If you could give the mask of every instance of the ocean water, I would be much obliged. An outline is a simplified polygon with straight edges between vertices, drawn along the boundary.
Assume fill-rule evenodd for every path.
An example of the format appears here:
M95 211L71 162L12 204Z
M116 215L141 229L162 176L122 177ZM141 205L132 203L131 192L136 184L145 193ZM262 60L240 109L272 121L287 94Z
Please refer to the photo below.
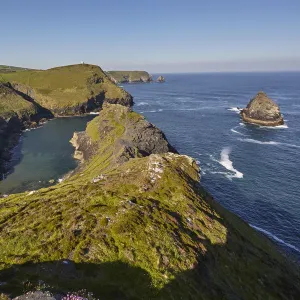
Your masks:
M134 110L146 116L147 119L163 130L171 144L182 154L187 154L195 158L201 166L201 183L222 205L240 216L253 227L270 237L288 253L293 254L300 259L300 101L300 73L242 73L240 74L164 74L166 82L162 84L157 83L143 84L124 84L123 87L134 96L135 105ZM72 157L74 150L69 141L74 131L84 130L86 123L92 116L78 118L64 118L51 121L41 128L25 133L19 150L16 148L15 171L0 183L0 193L8 193L34 189L47 185L50 179L58 180L66 173L76 167L77 163ZM261 89L280 105L286 125L275 128L269 128L246 124L241 121L237 107L245 107L249 101Z
M300 259L300 73L242 73L238 74L164 74L167 81L163 84L156 83L148 84L124 85L125 89L134 96L135 106L136 111L145 115L147 119L163 130L169 141L181 153L187 154L193 157L199 162L201 169L201 183L214 197L221 204L241 217L255 228L268 236L290 253L294 254ZM279 104L286 124L275 128L269 128L246 124L241 121L238 109L246 106L249 101L260 90L264 91Z

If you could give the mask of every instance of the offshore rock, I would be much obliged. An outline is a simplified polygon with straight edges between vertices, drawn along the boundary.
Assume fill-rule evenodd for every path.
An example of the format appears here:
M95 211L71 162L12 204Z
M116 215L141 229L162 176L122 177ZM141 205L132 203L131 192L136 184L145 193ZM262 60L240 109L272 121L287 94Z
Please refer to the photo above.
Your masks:
M241 111L242 119L246 122L257 124L265 126L274 126L283 125L284 121L282 116L280 112L279 106L274 102L263 92L258 92L255 98L250 101L246 108Z
M157 78L157 82L161 83L165 82L165 78L162 76L160 76Z

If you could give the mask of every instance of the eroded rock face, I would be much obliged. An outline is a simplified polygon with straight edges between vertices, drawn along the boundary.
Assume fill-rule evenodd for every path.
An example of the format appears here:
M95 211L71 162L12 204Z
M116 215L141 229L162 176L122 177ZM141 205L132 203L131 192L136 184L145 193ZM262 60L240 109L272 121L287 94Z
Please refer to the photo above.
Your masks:
M249 103L246 108L241 111L242 119L246 122L257 124L265 126L276 126L284 124L283 118L280 112L279 106L273 101L263 92L259 92Z
M163 76L159 76L157 80L157 82L160 82L161 83L165 82L165 78Z

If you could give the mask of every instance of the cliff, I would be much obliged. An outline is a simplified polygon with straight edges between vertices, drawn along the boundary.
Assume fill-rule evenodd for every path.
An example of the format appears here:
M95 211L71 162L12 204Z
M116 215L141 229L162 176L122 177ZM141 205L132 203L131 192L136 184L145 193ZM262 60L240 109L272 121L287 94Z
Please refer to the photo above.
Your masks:
M131 83L146 82L150 82L152 81L152 77L150 76L148 72L144 71L108 71L107 73L113 82L118 83Z
M300 283L299 270L290 264L277 251L272 243L241 220L221 207L199 184L199 168L193 158L177 154L160 130L129 108L119 105L105 104L100 114L88 124L85 132L75 134L72 142L80 153L81 164L70 177L61 183L49 188L13 195L0 199L0 283L0 291L14 296L39 286L54 293L65 293L84 289L94 293L95 297L105 299L298 299L300 294Z
M2 81L10 82L13 88L31 99L43 107L51 111L55 116L66 115L74 115L83 113L94 110L101 107L104 102L117 103L128 106L132 106L132 97L125 91L114 84L102 70L99 66L85 64L75 65L59 67L43 71L33 71L31 70L0 74Z
M274 102L263 92L259 92L248 104L246 108L241 111L242 119L246 122L257 124L265 126L276 126L284 124L283 118L280 112L279 106Z

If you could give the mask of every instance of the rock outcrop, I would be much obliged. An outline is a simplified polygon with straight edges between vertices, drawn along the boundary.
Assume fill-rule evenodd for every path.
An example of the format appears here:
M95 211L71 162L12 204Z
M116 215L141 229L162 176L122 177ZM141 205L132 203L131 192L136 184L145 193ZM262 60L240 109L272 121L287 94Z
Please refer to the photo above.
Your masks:
M162 76L160 76L157 78L157 82L161 83L165 82L165 78Z
M105 104L101 113L88 124L85 132L78 134L73 140L82 162L75 172L59 184L30 193L22 193L0 198L0 291L14 297L23 293L26 288L34 288L42 284L50 292L64 294L73 293L83 297L90 291L99 299L257 299L298 299L300 294L300 274L298 269L277 252L276 248L271 242L240 219L220 206L199 184L199 168L194 159L174 152L162 132L138 114L121 105Z
M276 126L284 124L283 118L280 112L279 106L274 102L263 92L259 92L249 103L246 108L241 111L242 119L246 122L257 124L265 126Z
M152 81L152 77L151 76L148 72L144 71L108 71L107 73L108 75L114 83L148 83Z

